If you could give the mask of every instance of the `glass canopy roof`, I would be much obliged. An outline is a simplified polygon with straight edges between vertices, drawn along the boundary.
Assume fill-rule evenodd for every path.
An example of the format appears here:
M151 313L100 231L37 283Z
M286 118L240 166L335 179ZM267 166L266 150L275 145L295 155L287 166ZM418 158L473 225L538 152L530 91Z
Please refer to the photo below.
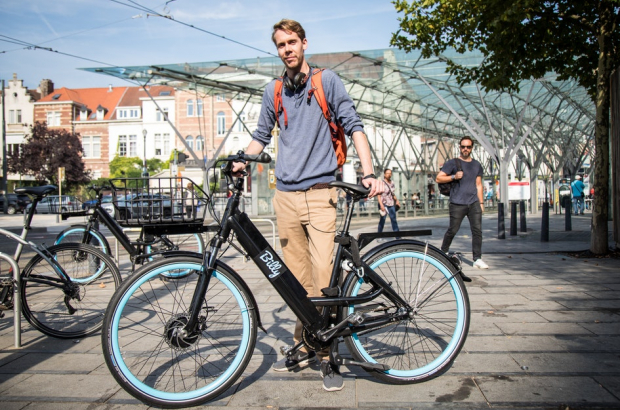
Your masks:
M396 49L375 50L305 55L311 66L329 68L338 74L356 104L360 116L367 122L373 122L392 129L406 138L417 137L447 141L469 135L479 141L488 157L498 163L509 161L518 154L535 168L546 167L546 173L558 173L563 167L578 168L591 153L595 118L595 106L585 89L570 81L558 81L553 73L544 78L522 82L518 93L485 92L475 84L459 86L454 76L446 73L446 61L451 60L467 66L477 66L483 57L479 54L461 54L446 52L441 57L423 58L419 52L406 52ZM84 70L106 74L142 84L167 84L211 94L224 91L233 97L260 103L264 88L271 80L282 75L284 66L278 57L226 61L121 67L88 68Z

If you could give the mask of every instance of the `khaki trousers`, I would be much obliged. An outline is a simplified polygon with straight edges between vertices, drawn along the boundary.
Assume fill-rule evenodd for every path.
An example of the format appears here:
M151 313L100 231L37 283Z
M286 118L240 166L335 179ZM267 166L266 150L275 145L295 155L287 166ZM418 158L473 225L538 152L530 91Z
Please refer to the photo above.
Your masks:
M273 204L277 219L278 230L285 263L307 292L309 297L322 296L321 289L328 287L332 272L336 221L337 189L333 188L289 192L277 191L273 199ZM293 336L295 344L301 341L303 326L298 319ZM328 355L328 351L316 352L320 359Z

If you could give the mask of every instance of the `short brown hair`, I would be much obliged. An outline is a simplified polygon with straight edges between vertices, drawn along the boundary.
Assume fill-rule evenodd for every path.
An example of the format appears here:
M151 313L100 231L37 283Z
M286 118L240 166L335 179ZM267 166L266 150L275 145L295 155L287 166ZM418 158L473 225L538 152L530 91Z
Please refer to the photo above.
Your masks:
M275 39L275 35L276 31L281 30L288 32L292 32L297 34L302 41L306 38L305 31L301 25L301 24L294 20L287 19L283 19L277 23L273 26L272 41L276 43Z
M468 140L470 141L472 145L472 150L474 145L474 141L471 137L467 136L463 136L459 142L459 145L461 145L463 140Z

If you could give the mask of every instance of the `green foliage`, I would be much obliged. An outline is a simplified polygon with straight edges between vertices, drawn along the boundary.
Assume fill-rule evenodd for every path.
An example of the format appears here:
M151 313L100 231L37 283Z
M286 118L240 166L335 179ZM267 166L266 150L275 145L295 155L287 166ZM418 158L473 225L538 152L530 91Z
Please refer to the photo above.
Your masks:
M58 185L58 167L65 167L65 179L64 186L71 189L81 184L87 183L90 179L82 160L83 148L78 133L70 132L65 129L55 128L48 128L46 124L37 121L31 128L31 133L27 136L21 150L9 157L7 163L9 171L14 173L33 176L37 180L37 184L48 182Z
M610 46L605 52L613 67L620 65L620 31L616 29L619 22L620 3L616 0L417 0L410 1L398 0L394 2L397 11L402 14L399 31L393 35L391 44L405 50L420 49L424 58L440 54L448 48L452 48L461 53L478 50L486 57L479 67L464 67L452 61L448 62L449 72L455 74L458 82L464 84L476 81L488 90L518 91L520 81L542 77L549 72L556 72L561 80L573 79L589 91L592 98L596 94L597 74L599 63L600 41L608 39Z
M138 157L121 157L117 155L110 163L110 178L139 178L142 176L143 160ZM151 159L147 159L147 168L150 175L159 172L162 168L163 162L155 157Z

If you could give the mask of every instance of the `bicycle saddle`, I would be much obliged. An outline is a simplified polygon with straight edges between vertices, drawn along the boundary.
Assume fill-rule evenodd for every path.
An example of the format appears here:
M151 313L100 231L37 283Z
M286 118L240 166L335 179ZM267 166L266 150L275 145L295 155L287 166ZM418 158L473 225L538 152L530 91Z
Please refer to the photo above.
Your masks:
M334 181L328 184L332 187L340 188L348 192L352 195L357 196L361 198L367 197L370 192L370 190L366 188L362 185L347 183L339 181Z
M14 192L18 194L27 194L35 196L41 198L46 195L57 190L57 187L53 185L43 185L45 186L31 187L24 187L14 188Z

